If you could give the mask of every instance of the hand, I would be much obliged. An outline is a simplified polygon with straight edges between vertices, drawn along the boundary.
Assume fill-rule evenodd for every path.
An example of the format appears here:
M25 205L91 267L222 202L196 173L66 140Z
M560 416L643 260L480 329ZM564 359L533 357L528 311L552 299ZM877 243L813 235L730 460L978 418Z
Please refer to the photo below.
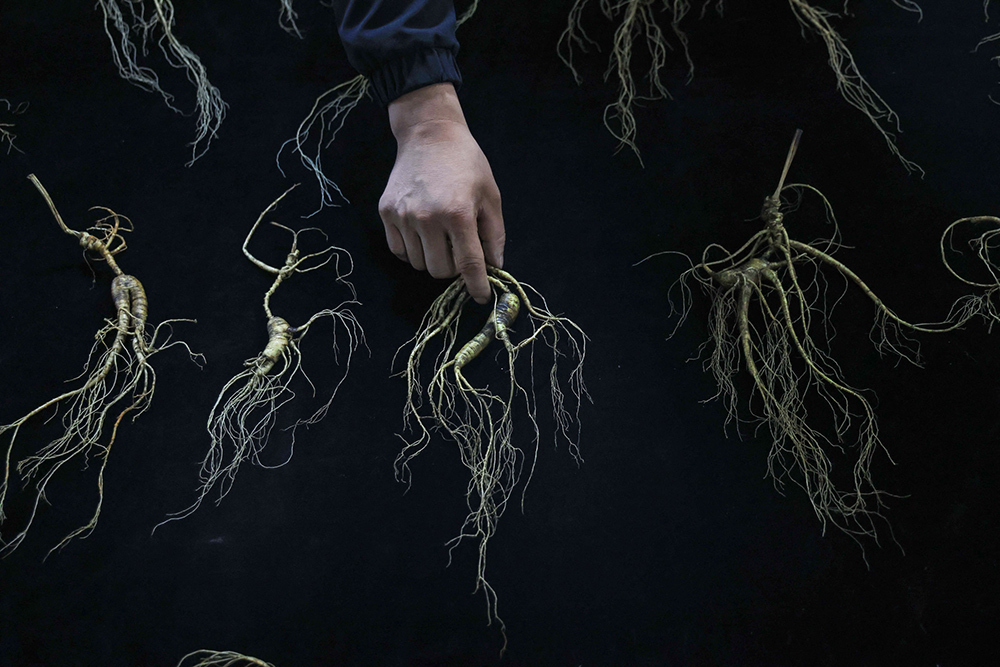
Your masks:
M485 303L491 295L485 263L502 268L505 236L499 191L486 157L469 131L452 83L430 85L404 95L389 104L390 125L398 143L396 161L379 204L389 250L418 270L427 270L434 278L449 278L461 274L471 296L479 303Z

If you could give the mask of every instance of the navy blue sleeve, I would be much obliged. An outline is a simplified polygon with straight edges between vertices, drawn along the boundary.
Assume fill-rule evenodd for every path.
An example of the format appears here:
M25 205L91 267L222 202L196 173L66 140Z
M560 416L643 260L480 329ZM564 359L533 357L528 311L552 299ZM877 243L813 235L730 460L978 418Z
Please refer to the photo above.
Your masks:
M403 94L434 83L451 82L457 87L461 84L461 76L455 59L459 46L455 36L456 18L453 0L334 0L332 4L338 21L338 30L351 65L371 80L374 96L384 106Z

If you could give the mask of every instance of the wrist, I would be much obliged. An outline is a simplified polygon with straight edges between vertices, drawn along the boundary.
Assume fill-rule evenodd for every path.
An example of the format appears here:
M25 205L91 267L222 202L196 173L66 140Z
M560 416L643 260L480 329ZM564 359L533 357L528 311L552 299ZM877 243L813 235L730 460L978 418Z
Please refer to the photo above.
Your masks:
M426 86L402 95L388 105L390 127L398 143L402 143L411 139L424 137L431 138L454 130L457 124L467 130L466 121L453 84L449 83L440 83Z

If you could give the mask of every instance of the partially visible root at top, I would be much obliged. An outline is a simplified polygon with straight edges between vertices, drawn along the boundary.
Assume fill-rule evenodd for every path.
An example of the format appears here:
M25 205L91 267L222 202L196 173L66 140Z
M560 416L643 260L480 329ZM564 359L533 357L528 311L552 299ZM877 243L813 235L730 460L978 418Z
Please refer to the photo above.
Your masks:
M245 361L244 370L232 377L221 390L209 415L206 426L210 439L209 451L201 463L199 490L195 502L186 509L172 514L157 526L186 517L195 512L212 489L217 489L217 505L229 493L241 463L248 461L265 468L280 467L289 461L294 449L296 428L317 423L326 415L349 370L353 354L364 341L364 332L349 306L360 305L356 298L316 313L300 326L291 326L287 320L272 313L270 299L280 285L294 275L307 273L331 264L335 267L337 279L354 292L353 286L346 280L354 266L347 251L332 245L318 252L303 254L298 245L300 233L316 232L326 237L317 227L294 231L275 222L271 224L292 234L291 247L282 266L274 267L252 256L247 246L261 222L295 186L291 187L262 213L252 227L243 244L243 253L253 264L274 276L274 281L263 297L268 338L263 350L256 356ZM333 321L333 347L338 357L343 354L343 372L331 391L329 398L314 414L291 425L291 443L287 458L275 464L264 464L260 456L268 442L280 409L296 397L291 385L301 375L316 393L316 389L303 369L300 345L313 325L326 317ZM338 331L347 339L341 353ZM341 259L348 263L348 268L342 273L340 269Z
M227 107L219 91L208 79L207 70L194 52L178 40L175 34L175 13L171 0L150 0L153 9L149 11L145 0L96 0L104 15L105 31L111 43L113 60L123 78L144 90L159 93L169 108L178 113L183 113L173 104L174 96L162 89L157 73L150 68L138 64L139 51L144 56L148 54L149 43L154 40L171 67L183 70L195 88L196 104L196 136L192 144L192 159L186 164L190 166L207 151L225 116ZM282 0L283 4L291 0Z
M184 656L176 667L275 667L271 664L257 658L229 651L198 650Z
M897 157L908 172L918 172L921 176L925 173L920 166L902 156L896 144L895 135L900 129L898 116L878 93L872 87L860 72L851 53L843 39L830 23L830 19L840 15L810 4L804 0L789 0L793 14L804 30L808 30L821 38L827 50L829 64L836 77L836 87L846 101L865 115L879 131L893 155ZM910 0L894 0L895 5L923 16L918 5Z
M14 123L0 123L0 150L5 143L7 146L7 155L12 151L23 153L15 144L16 135L13 133ZM25 112L29 106L28 102L23 102L17 105L12 105L8 100L0 98L0 104L3 108L3 111L8 112L13 115L19 115Z
M466 538L478 541L477 590L485 591L488 620L498 619L503 633L504 624L497 616L497 596L486 577L486 549L499 520L521 478L526 454L514 440L512 412L516 403L522 400L534 432L528 475L521 492L521 508L537 459L540 436L534 380L535 344L541 342L552 351L552 364L548 371L549 395L555 427L555 442L565 441L574 460L579 463L579 409L584 398L589 399L582 376L587 338L579 326L566 317L553 314L539 292L500 269L488 267L489 279L497 296L492 313L479 334L456 350L461 312L470 299L462 279L458 277L430 307L416 335L399 350L410 346L403 375L407 381L407 399L404 408L404 427L417 437L406 442L395 463L397 480L411 484L411 464L438 431L458 444L460 457L471 476L466 492L469 512L458 536L448 543L450 560L452 551ZM504 346L496 354L506 372L497 389L474 386L466 376L468 367L496 339ZM439 345L429 382L423 382L420 369L432 343ZM522 385L514 369L522 350L527 352L529 379ZM558 363L565 357L570 365L565 390ZM518 328L523 332L517 343L513 335ZM520 326L514 326L520 313Z
M604 124L622 147L629 147L642 160L636 142L637 131L634 108L638 102L670 98L669 93L659 74L667 61L667 51L674 49L657 22L657 9L669 15L670 27L687 63L689 82L694 75L694 64L689 51L688 40L680 25L691 9L692 0L663 0L662 4L657 0L599 0L600 10L610 22L620 21L616 27L605 80L614 77L618 86L618 97L604 111ZM843 39L829 21L840 15L809 3L805 0L788 0L792 12L802 29L820 37L826 47L829 65L835 74L837 89L847 102L863 113L875 125L890 149L908 172L925 173L918 165L902 156L896 145L895 136L900 130L898 116L863 77ZM600 47L582 27L582 14L589 0L575 0L557 45L557 53L580 84L581 78L574 64L575 52ZM644 43L650 63L646 76L648 90L639 92L632 72L632 56L637 42ZM921 8L912 0L892 0L896 6L922 16ZM713 2L706 0L700 9L703 16ZM721 16L722 3L713 3Z
M622 21L616 28L605 81L613 76L618 84L618 98L604 110L604 125L619 142L619 148L629 147L641 161L641 155L636 142L637 129L633 109L637 102L658 100L672 97L660 77L660 71L667 62L668 50L674 49L655 20L658 0L599 0L600 9L608 20L614 21L620 16ZM577 84L583 80L574 64L575 49L585 53L590 46L599 47L583 28L581 18L588 0L576 0L570 10L566 27L560 36L557 46L557 54L571 71ZM691 9L691 0L664 0L661 10L669 13L671 31L682 50L688 69L688 82L694 77L694 64L689 51L688 40L680 25ZM640 93L633 76L631 61L636 41L643 41L651 62L647 73L648 89ZM705 0L702 9L703 15L712 2ZM721 2L717 2L717 9L721 14Z
M773 441L768 458L768 472L780 489L788 479L803 488L824 530L830 523L859 542L863 536L877 538L874 520L882 517L883 498L889 495L874 486L870 472L874 455L883 448L868 391L848 386L829 347L833 331L829 318L842 296L830 298L827 274L833 272L872 301L877 314L871 337L880 350L918 363L919 347L906 333L940 333L954 331L976 315L976 308L968 303L955 306L943 321L924 324L909 323L893 312L855 272L833 256L839 245L839 236L829 203L815 187L784 182L799 139L797 134L775 193L765 199L762 213L763 227L738 249L731 252L714 243L703 252L701 261L682 273L675 286L681 294L679 308L671 299L682 325L692 305L692 280L710 297L709 340L700 348L709 355L704 364L714 377L727 411L727 422L739 420L736 376L744 365L753 384L749 406L753 422L767 426ZM819 196L834 228L831 239L805 243L791 238L784 225L785 214L797 209L797 202L784 199L785 192L800 195L808 192ZM833 477L833 449L854 459L848 488L839 488ZM817 427L808 410L817 399L828 407L831 420L828 433Z
M103 504L105 467L123 418L131 413L133 420L149 408L156 386L156 374L150 363L151 357L165 349L181 345L198 364L200 359L181 341L170 342L170 323L189 320L168 320L155 327L151 334L147 329L148 302L142 285L135 277L123 273L113 258L127 247L121 234L132 229L128 220L112 212L84 233L67 227L40 182L33 175L29 177L46 200L61 229L74 237L96 259L105 261L115 274L110 290L118 313L98 333L84 372L86 378L81 386L52 398L12 423L0 427L0 435L11 433L4 459L3 481L0 485L0 523L5 522L4 509L11 478L12 455L21 427L35 416L50 412L50 420L61 407L63 434L17 464L15 469L26 485L33 481L35 494L29 516L23 526L12 535L0 536L0 555L7 555L17 548L25 537L46 494L47 485L63 466L73 460L99 458L98 499L95 511L88 523L72 532L49 552L56 551L76 537L85 538L95 529ZM105 444L105 426L110 416L113 421L112 431Z

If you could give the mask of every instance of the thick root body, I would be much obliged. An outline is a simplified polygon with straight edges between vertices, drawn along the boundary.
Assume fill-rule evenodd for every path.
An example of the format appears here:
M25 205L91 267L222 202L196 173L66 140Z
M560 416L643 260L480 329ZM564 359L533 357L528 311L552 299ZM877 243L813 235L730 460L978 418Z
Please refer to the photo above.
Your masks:
M4 509L11 480L11 460L20 429L29 420L44 413L63 409L62 434L15 466L25 484L34 483L34 498L27 521L12 534L0 535L0 555L10 554L23 541L34 520L49 483L62 467L71 461L95 458L100 461L97 507L90 521L65 537L53 550L60 548L73 538L88 536L96 526L103 502L103 477L109 454L124 415L131 414L133 420L149 408L156 386L156 374L149 360L160 351L176 345L183 346L198 361L184 342L169 340L169 334L161 337L161 329L178 320L169 320L156 327L151 335L146 332L148 301L141 283L133 276L122 273L112 255L124 249L118 215L111 224L100 222L91 230L103 232L102 238L67 228L40 183L32 176L32 180L44 196L64 231L78 237L81 245L100 256L117 273L110 290L118 314L98 334L85 370L86 378L81 386L50 399L14 422L0 427L0 436L10 433L4 460L4 474L0 490L0 524L5 520ZM109 417L112 423L111 433L107 434Z

